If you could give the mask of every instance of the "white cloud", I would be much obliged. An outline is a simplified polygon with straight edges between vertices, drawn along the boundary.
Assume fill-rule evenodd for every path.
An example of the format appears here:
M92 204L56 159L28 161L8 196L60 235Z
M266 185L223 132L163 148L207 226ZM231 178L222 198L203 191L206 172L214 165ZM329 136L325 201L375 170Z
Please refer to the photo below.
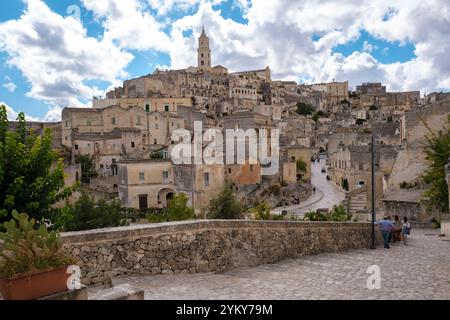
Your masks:
M171 68L179 68L196 64L196 38L204 24L211 39L213 64L221 64L235 70L271 67L274 78L291 79L311 78L317 81L348 78L353 86L362 81L383 81L391 90L435 90L441 88L449 89L450 77L450 60L447 55L450 50L450 2L443 0L418 1L384 0L375 1L335 0L293 2L288 0L268 0L264 1L252 1L246 12L247 24L242 24L225 18L207 2L200 3L198 11L173 22L171 36L174 45L168 49L172 62ZM346 58L331 51L335 46L357 40L364 29L374 37L392 42L398 41L401 45L411 42L416 46L415 59L402 63L384 64L378 61L370 54L376 47L367 41L361 51ZM190 37L183 37L183 31L194 30ZM390 54L385 49L383 54Z
M5 76L4 78L4 82L3 87L7 89L8 91L13 92L15 91L17 87L15 83L13 82L9 76Z
M363 46L363 51L366 52L371 53L374 49L378 48L377 47L371 44L367 41L364 41Z
M170 68L184 68L197 63L196 55L197 39L203 25L211 39L213 64L222 64L232 71L271 67L275 79L307 79L315 81L350 80L351 87L363 81L383 81L392 90L430 90L450 89L450 3L446 0L412 1L394 0L323 0L319 2L311 0L298 1L284 0L234 0L233 6L240 6L248 23L243 24L226 18L213 6L225 0L81 0L82 4L103 24L105 32L99 39L88 37L86 30L80 22L71 17L65 18L52 12L42 0L26 0L27 8L20 19L0 23L0 50L8 52L10 64L20 69L32 86L28 96L49 102L51 106L46 118L54 119L59 107L66 105L80 105L92 96L103 94L90 84L89 80L105 80L116 86L127 76L124 70L133 57L127 50L144 50L150 55L156 51L166 53L171 57ZM332 52L335 46L357 40L364 29L375 38L405 44L409 42L414 44L416 58L408 62L385 64L378 61L371 55L375 46L367 42L361 50L347 57ZM193 31L191 36L184 36L188 30ZM185 15L179 18L179 11L185 11ZM386 48L382 53L388 55ZM149 70L142 70L143 75Z
M103 20L103 24L105 29L104 38L107 41L117 41L122 48L142 50L150 50L165 51L170 44L170 39L162 30L164 25L156 20L154 16L149 13L144 11L141 3L137 0L81 0L83 4L87 9L92 10L98 19Z
M0 50L7 52L9 64L20 69L25 77L31 85L31 90L26 94L30 97L48 102L59 106L74 105L78 104L80 100L88 99L100 93L98 89L85 84L89 80L101 80L113 82L119 77L126 76L124 69L133 58L130 54L120 50L109 40L105 39L99 40L87 36L87 32L80 22L72 17L65 18L51 11L42 0L26 0L26 9L20 19L8 21L0 24Z
M4 102L0 102L0 106L3 105L6 107L7 114L9 122L10 121L16 121L17 118L20 112L15 111L14 109ZM40 119L35 117L32 117L28 115L25 115L27 121L40 121Z

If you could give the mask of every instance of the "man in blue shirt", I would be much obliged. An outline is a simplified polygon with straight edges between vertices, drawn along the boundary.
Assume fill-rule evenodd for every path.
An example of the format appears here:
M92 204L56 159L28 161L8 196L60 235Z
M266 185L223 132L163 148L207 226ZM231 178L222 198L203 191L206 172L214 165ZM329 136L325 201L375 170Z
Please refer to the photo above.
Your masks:
M374 224L380 225L381 230L382 232L384 243L384 248L386 249L390 249L389 240L391 232L395 229L395 228L394 224L390 221L389 217L385 217L384 220L379 221Z

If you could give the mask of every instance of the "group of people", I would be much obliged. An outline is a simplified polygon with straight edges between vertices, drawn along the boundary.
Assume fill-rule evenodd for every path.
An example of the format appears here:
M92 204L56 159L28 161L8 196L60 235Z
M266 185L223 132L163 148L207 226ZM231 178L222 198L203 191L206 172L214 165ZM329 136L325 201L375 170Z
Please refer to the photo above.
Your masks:
M401 222L399 216L394 216L394 220L390 219L392 218L388 216L383 219L383 220L376 223L380 225L384 243L384 249L390 249L390 244L397 242L403 242L404 245L408 245L407 241L411 231L411 225L408 221L408 217L404 217Z

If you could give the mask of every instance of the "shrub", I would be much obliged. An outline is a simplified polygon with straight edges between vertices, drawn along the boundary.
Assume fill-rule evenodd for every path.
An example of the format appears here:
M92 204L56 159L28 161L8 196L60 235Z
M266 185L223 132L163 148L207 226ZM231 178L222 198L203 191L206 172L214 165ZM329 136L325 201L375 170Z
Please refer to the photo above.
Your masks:
M301 102L297 103L297 110L296 112L301 115L307 116L308 115L312 115L315 111L315 107L309 104Z
M0 253L0 275L9 278L13 276L32 273L34 272L67 266L75 263L74 259L63 252L59 234L54 231L49 232L44 224L37 228L36 224L34 219L29 219L28 215L24 214L20 214L16 211L12 212L13 219L3 224L6 232L0 233L0 239L5 242L4 247Z
M347 212L347 211L343 205L338 205L340 206L334 206L332 211L327 215L327 220L329 221L342 222L351 221L352 217L352 215L348 213Z
M250 212L254 214L256 219L259 220L272 220L271 209L271 208L267 202L263 201L262 201L258 203L257 203L255 207L249 210Z
M209 204L209 216L214 219L239 219L242 217L243 209L242 205L238 202L233 193L229 185L224 187L224 188L216 197L212 198Z
M121 205L119 201L115 200L110 203L102 200L96 203L93 197L89 196L87 193L83 193L80 198L73 206L68 205L63 211L63 214L56 219L57 223L58 229L66 231L77 231L115 227L126 224L122 219L121 210Z
M316 211L308 211L310 212L306 213L303 220L306 221L327 221L326 216L323 214Z

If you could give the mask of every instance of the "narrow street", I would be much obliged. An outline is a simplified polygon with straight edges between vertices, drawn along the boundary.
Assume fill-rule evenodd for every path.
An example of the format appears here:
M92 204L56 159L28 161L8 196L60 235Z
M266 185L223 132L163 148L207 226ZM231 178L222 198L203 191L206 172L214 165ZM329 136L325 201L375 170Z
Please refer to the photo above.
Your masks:
M303 202L298 205L275 208L272 212L279 212L286 210L290 216L290 214L294 214L300 217L303 217L305 213L311 210L315 210L323 208L331 209L333 206L338 204L345 199L345 193L326 179L327 174L321 172L322 167L326 166L326 160L324 159L319 163L312 163L312 184L316 189L316 193L312 195L309 199Z

